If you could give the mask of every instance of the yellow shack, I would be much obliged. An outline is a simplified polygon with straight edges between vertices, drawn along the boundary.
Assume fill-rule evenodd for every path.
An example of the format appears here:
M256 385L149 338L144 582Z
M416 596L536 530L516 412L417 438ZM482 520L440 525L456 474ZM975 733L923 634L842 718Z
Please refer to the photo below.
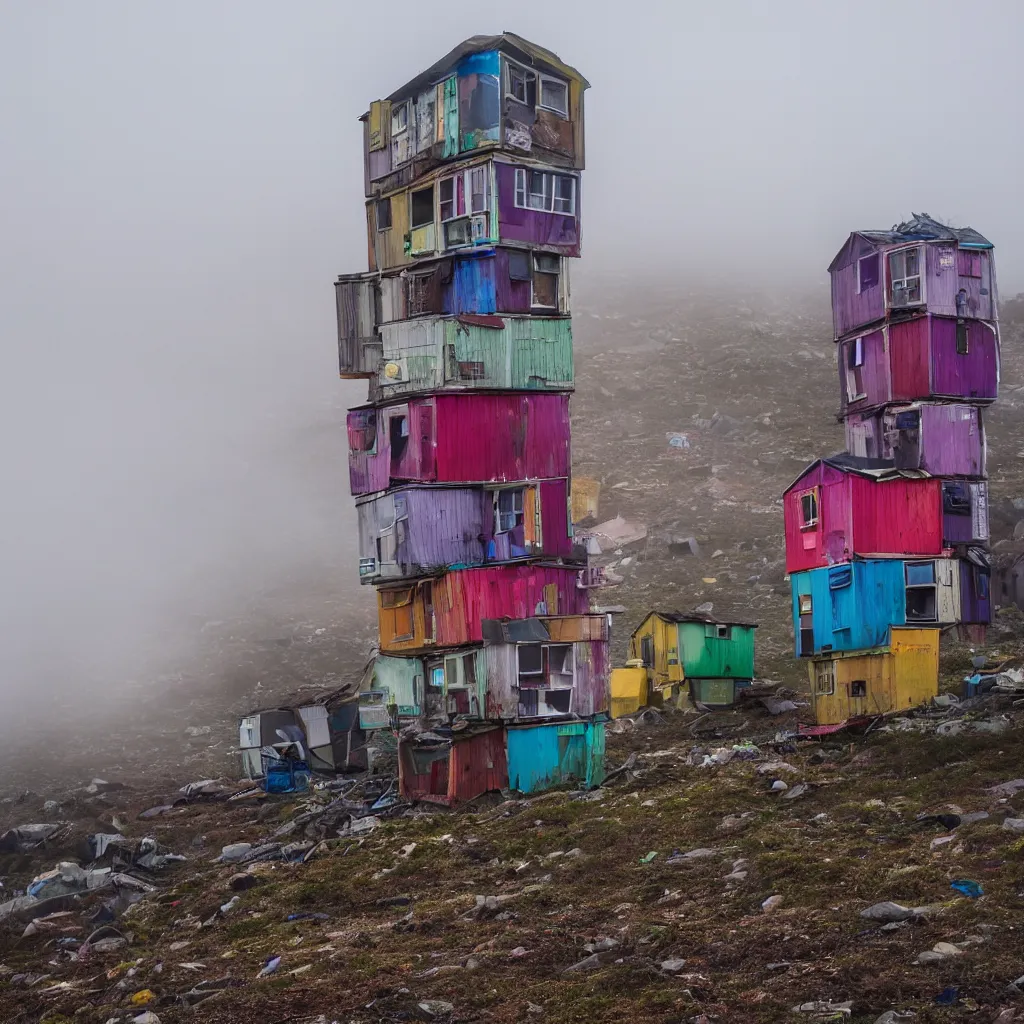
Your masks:
M826 657L812 659L809 665L812 706L817 725L839 725L854 717L880 715L926 703L938 694L939 628L924 629L892 626L889 646L866 651L834 652Z
M619 718L636 712L650 703L648 686L647 671L642 665L631 661L626 667L613 669L610 677L611 697L611 708L610 713L612 718Z

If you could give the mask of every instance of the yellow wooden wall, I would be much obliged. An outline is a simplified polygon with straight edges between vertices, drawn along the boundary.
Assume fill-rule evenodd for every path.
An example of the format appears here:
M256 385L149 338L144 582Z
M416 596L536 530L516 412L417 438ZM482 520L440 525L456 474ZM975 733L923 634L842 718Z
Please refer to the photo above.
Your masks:
M667 621L653 613L646 618L632 635L630 645L630 658L638 660L642 658L642 641L645 636L653 636L654 656L654 665L647 670L651 688L663 688L682 681L684 677L682 665L678 650L678 629L676 623Z

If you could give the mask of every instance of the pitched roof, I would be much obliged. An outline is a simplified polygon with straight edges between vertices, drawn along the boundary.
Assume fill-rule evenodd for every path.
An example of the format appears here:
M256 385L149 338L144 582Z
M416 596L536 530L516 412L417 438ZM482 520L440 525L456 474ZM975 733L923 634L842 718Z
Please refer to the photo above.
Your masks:
M853 231L828 268L832 271L843 254L852 237L861 236L880 246L894 245L915 241L946 241L955 242L962 247L981 249L992 249L995 245L971 227L957 228L941 223L927 214L912 214L911 219L895 225L889 230L870 229Z
M695 612L683 613L676 611L664 611L654 610L645 615L645 620L653 615L657 616L669 622L682 623L692 623L736 626L751 628L759 628L759 623L721 619Z
M477 35L464 40L438 61L387 97L391 101L407 98L443 77L462 59L471 54L498 50L508 52L529 65L542 64L571 78L579 80L584 90L590 85L576 69L566 64L554 53L513 33L505 31L499 35Z
M929 479L932 475L923 470L897 468L894 460L872 458L852 455L846 452L841 452L833 455L815 460L808 464L786 489L786 494L805 476L819 464L823 464L839 470L875 480L887 480L899 477L911 479Z

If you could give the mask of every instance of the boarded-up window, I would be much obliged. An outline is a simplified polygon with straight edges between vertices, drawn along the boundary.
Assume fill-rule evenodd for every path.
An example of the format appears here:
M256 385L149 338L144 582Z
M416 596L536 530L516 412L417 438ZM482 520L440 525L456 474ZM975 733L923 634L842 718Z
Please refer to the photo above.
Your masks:
M832 662L824 662L815 666L815 694L823 696L834 694L835 686L835 677L834 666Z
M414 605L412 600L413 592L411 588L404 588L393 590L381 590L380 595L381 607L391 612L395 640L410 639L414 634Z
M482 380L486 378L486 367L484 361L458 361L459 378L462 380Z
M408 304L410 316L440 312L440 283L436 271L423 274L411 274L408 278Z
M967 277L980 278L982 275L981 267L982 261L982 254L965 250L958 250L957 258L958 266L958 275L962 277Z
M536 307L558 309L560 258L549 254L535 254L533 258L534 262L532 293L532 305Z
M354 410L349 414L347 426L350 452L374 452L376 448L376 410L368 409L366 410Z

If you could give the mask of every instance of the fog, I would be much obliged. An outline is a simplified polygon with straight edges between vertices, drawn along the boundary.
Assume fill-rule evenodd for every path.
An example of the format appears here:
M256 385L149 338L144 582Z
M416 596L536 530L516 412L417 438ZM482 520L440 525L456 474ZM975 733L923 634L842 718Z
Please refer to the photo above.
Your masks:
M144 679L189 665L205 622L252 618L253 636L272 636L290 621L326 622L329 602L367 620L372 596L356 584L354 514L346 480L343 409L366 398L363 384L337 381L332 279L366 266L359 114L467 36L510 29L552 49L587 76L584 257L573 278L587 287L605 275L745 289L826 287L825 268L851 228L888 226L916 211L975 226L995 241L1003 296L1024 288L1024 207L1018 201L1024 10L1018 3L610 3L475 3L359 5L349 2L8 2L0 4L0 335L3 345L3 501L0 507L0 720L77 697L116 697L126 678Z

